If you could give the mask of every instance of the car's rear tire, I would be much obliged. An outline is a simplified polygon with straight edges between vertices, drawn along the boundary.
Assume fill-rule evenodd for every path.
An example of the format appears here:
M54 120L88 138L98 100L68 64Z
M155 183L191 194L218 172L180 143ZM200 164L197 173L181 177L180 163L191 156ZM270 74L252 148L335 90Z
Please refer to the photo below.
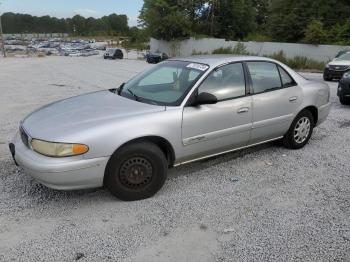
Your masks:
M155 144L148 142L137 142L122 147L112 156L107 165L104 182L105 187L115 196L120 199L126 201L130 201L139 200L151 197L161 189L165 182L167 176L168 162L162 150Z
M350 105L350 99L343 96L339 96L340 103L344 105Z
M311 112L307 110L302 110L296 117L293 121L288 131L282 140L284 146L291 149L299 149L305 146L308 142L312 134L314 126L314 120L313 116Z

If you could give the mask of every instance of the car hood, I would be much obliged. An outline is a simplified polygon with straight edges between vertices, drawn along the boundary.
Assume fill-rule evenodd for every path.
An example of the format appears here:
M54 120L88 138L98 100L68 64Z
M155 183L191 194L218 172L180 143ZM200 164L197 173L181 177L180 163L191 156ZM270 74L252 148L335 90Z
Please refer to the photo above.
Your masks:
M339 65L345 65L350 66L350 61L348 60L334 60L330 62L329 61L329 65L336 65L334 66Z
M142 103L122 97L108 90L106 90L78 96L66 99L49 104L35 111L26 117L23 121L22 126L31 137L47 140L51 140L55 138L59 138L70 132L77 130L83 130L100 125L103 125L112 121L116 121L138 115L163 111L165 110L165 106L159 106Z

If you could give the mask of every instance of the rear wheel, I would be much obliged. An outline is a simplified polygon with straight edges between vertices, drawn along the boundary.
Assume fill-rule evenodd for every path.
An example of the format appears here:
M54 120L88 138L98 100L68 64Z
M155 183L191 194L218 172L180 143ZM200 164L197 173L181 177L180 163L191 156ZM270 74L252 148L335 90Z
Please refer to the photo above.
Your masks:
M282 141L285 146L291 149L299 149L305 146L308 142L312 134L314 125L314 121L313 116L311 112L307 110L303 110L305 111L300 112L294 120L288 131L284 137Z
M127 145L118 150L111 158L107 166L106 171L104 184L113 195L122 200L128 201L139 200L151 197L152 196L159 191L165 182L167 175L167 168L168 164L165 156L159 147L152 143L148 142L140 142Z

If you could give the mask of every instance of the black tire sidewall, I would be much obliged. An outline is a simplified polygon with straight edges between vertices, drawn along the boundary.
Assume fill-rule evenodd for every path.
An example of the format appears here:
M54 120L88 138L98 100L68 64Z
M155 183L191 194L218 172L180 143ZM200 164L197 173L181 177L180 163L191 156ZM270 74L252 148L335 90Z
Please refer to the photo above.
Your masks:
M350 99L346 98L343 96L339 96L339 100L342 105L350 105Z
M284 145L292 149L299 149L305 146L309 141L312 135L314 126L314 121L313 116L311 112L307 110L304 110L298 114L293 121L290 127L290 128L284 138ZM310 130L307 139L302 143L298 143L295 141L294 134L295 127L299 120L304 117L310 118L309 119L311 124L310 126Z
M151 197L152 196L159 191L164 184L167 176L167 161L163 153L157 145L147 142L142 142L140 143L130 144L123 147L114 154L107 165L104 184L114 196L122 200L129 201L139 200ZM120 180L120 168L125 161L134 157L143 157L152 164L153 174L152 179L150 183L141 189L137 190L127 188Z

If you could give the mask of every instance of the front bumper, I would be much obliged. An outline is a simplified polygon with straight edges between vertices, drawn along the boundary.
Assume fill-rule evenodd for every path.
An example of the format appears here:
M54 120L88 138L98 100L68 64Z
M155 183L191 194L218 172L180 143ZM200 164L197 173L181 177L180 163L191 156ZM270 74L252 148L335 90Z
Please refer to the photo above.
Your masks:
M89 159L85 159L81 156L64 158L52 158L41 155L28 148L22 141L18 133L17 133L13 142L11 152L14 158L16 164L23 168L25 173L31 176L44 185L51 188L61 190L70 190L90 188L101 187L103 184L104 173L109 157L105 157Z
M327 118L329 114L331 108L331 104L330 102L324 105L319 107L318 110L318 117L317 126L318 126L324 122Z
M343 77L344 73L348 71L348 69L346 70L334 70L327 68L324 71L324 76L325 78L340 79Z

